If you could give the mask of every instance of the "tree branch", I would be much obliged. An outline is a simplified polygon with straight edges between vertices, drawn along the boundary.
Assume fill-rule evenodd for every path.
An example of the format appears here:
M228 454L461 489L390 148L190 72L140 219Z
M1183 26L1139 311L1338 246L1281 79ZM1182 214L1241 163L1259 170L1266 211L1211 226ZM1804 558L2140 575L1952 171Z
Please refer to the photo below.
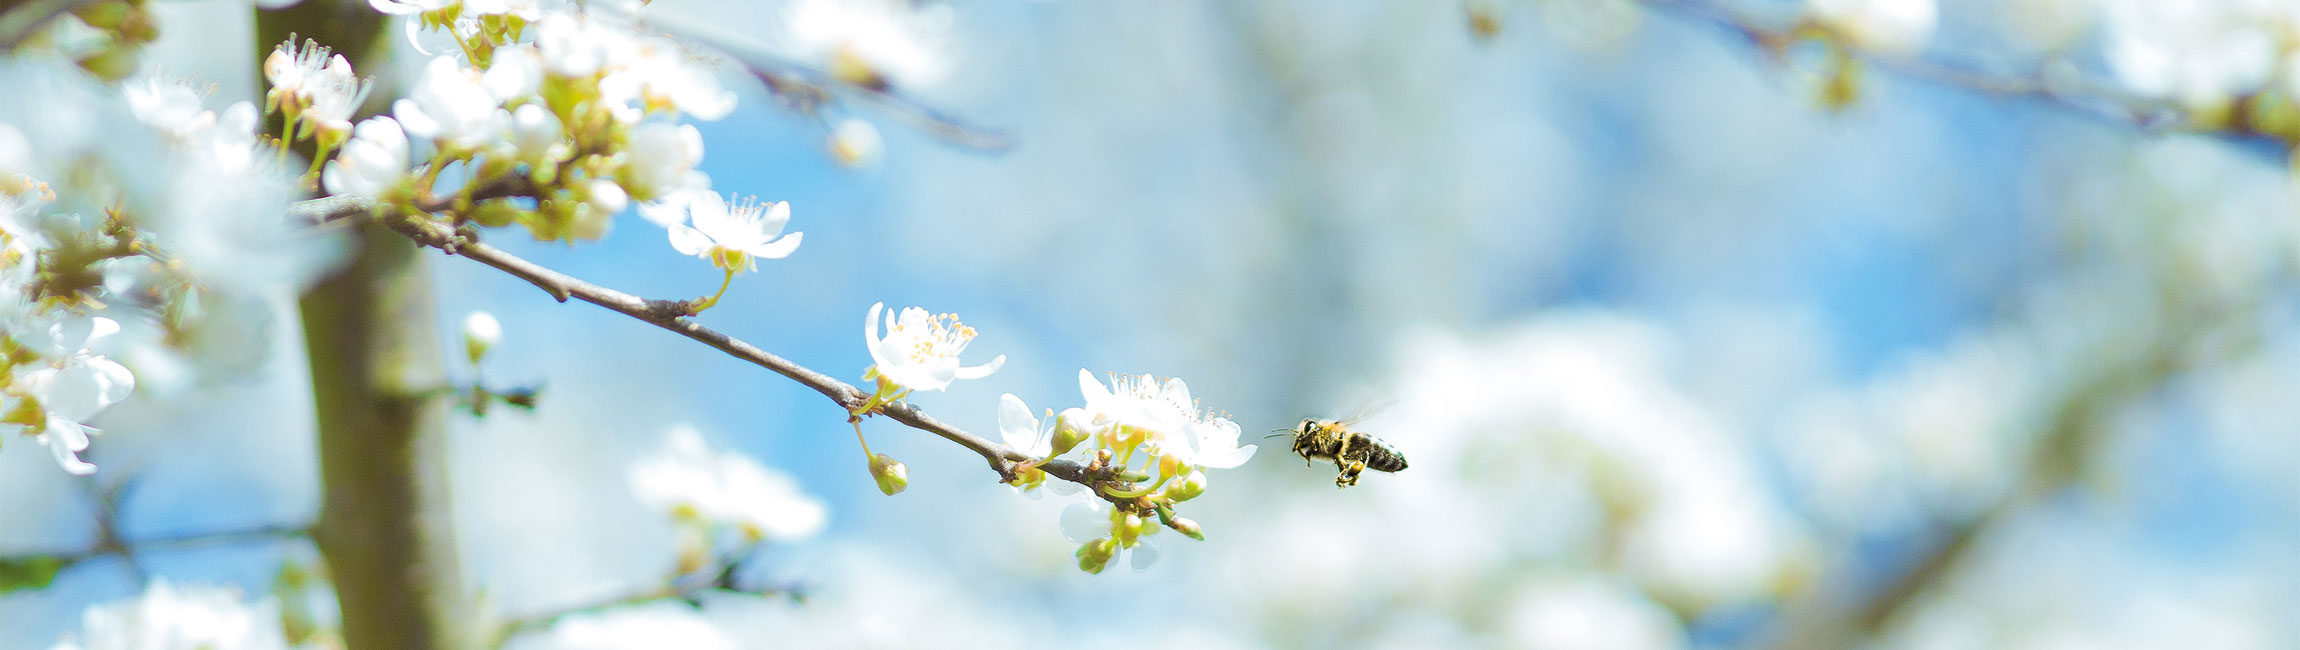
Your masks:
M575 299L615 311L710 346L726 354L784 376L823 395L849 412L865 403L872 393L796 363L688 319L689 301L647 299L575 278L480 242L446 224L424 217L382 217L383 224L421 245L476 261L531 283L561 302ZM883 405L878 413L907 426L932 433L977 453L1005 480L1014 479L1017 463L1038 459L941 421L906 401ZM337 196L300 202L290 208L289 216L312 224L369 216L376 204L368 197ZM1106 501L1131 505L1135 499L1111 496L1101 486L1107 485L1124 492L1136 486L1115 479L1095 466L1057 458L1035 466L1052 476L1089 487ZM494 181L475 194L486 196L509 196L517 194L517 185ZM446 199L422 199L415 202L421 209L445 209Z
M1823 583L1786 608L1776 637L1769 646L1781 650L1817 650L1860 646L1871 641L1922 602L1921 597L1939 588L1978 552L1988 535L2057 492L2081 481L2090 473L2110 410L2135 401L2186 369L2208 360L2194 350L2197 343L2212 335L2231 313L2249 313L2254 309L2248 305L2225 312L2187 315L2197 319L2177 325L2139 356L2100 371L2067 390L2056 403L2020 479L2003 498L1972 519L1952 525L1937 543L1910 560L1907 568L1880 587L1861 595L1848 595Z
M1847 46L1849 53L1867 65L1903 76L1998 96L2035 99L2083 116L2153 132L2195 132L2243 143L2274 143L2279 153L2293 146L2289 137L2265 131L2250 108L2250 96L2232 97L2228 116L2218 121L2200 122L2190 110L2173 101L2142 96L2098 80L2087 78L2064 59L2054 57L2026 72L2011 74L1972 64L1862 50ZM1644 5L1723 30L1779 61L1791 46L1808 36L1797 24L1782 25L1727 8L1714 0L1637 0Z

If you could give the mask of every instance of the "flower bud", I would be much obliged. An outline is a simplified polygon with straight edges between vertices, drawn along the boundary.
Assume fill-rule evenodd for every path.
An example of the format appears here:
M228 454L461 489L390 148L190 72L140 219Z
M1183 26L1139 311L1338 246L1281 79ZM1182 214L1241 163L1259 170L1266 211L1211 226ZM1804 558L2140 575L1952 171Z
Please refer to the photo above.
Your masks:
M1181 517L1175 517L1170 521L1169 526L1178 532L1195 540L1204 541L1203 531L1199 524L1190 519Z
M866 120L851 118L842 121L834 127L828 139L827 146L833 158L840 164L850 168L862 168L874 165L879 161L884 149L883 139L876 127Z
M1113 532L1121 542L1130 544L1139 537L1142 529L1143 519L1140 515L1130 512L1125 512L1114 521Z
M1176 502L1188 501L1201 495L1206 488L1208 480L1206 475L1202 471L1194 469L1184 477L1180 483L1166 489L1164 494Z
M1064 411L1057 417L1049 457L1063 455L1088 439L1090 434L1080 426L1080 420L1087 418L1085 412L1078 408L1071 408Z
M1110 538L1100 538L1081 545L1075 553L1080 570L1097 575L1103 571L1114 557L1118 547L1116 541Z
M484 311L474 311L467 315L462 324L464 341L468 358L475 364L479 362L494 344L500 340L502 333L500 324L495 317Z
M898 494L907 488L907 466L883 454L873 453L870 462L870 470L880 490L888 496Z

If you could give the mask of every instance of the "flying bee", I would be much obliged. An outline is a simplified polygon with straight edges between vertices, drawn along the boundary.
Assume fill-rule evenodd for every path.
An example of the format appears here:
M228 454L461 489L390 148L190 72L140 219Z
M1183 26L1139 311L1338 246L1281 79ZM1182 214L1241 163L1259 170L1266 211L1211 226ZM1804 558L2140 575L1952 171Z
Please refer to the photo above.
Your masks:
M1270 436L1291 435L1293 439L1291 451L1304 457L1306 465L1317 459L1332 460L1340 472L1335 482L1340 489L1355 485L1361 473L1368 469L1394 473L1408 468L1403 456L1384 442L1364 432L1351 429L1357 418L1338 420L1321 420L1308 417L1292 430L1281 429Z

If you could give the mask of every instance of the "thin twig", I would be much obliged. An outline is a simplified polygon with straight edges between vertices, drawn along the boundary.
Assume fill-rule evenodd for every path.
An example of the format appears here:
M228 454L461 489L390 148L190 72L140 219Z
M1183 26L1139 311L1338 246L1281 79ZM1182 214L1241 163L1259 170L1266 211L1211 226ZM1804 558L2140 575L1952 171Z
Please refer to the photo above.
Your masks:
M2107 411L2142 397L2169 378L2204 360L2194 353L2193 343L2213 335L2225 312L2205 314L2162 337L2140 358L2105 369L2070 388L2055 404L2021 478L2004 497L1977 516L1950 527L1939 541L1911 560L1908 567L1880 587L1854 597L1835 590L1845 585L1819 584L1787 608L1771 646L1777 650L1815 650L1861 646L1907 615L1928 594L1950 579L1977 553L1988 536L2058 491L2082 480L2091 470ZM2249 306L2234 311L2250 312Z
M833 90L854 94L888 109L938 138L960 147L988 152L1002 151L1011 146L1010 138L999 132L971 124L885 83L869 84L850 83L824 71L765 51L716 27L671 17L630 15L684 43L713 51L740 64L770 91L804 112L816 112L834 96Z
M218 531L171 534L136 538L112 537L93 546L49 551L13 551L0 556L0 561L17 561L35 558L54 558L74 563L99 557L124 555L150 551L271 541L308 537L311 532L311 525L274 525Z
M686 337L786 377L824 395L848 412L865 404L871 393L688 319L689 301L647 299L575 278L472 239L443 223L420 217L384 217L382 223L419 244L482 263L533 284L563 303L571 298L609 309ZM1035 462L1039 459L940 421L907 401L883 405L877 412L909 427L933 433L979 454L1003 480L1013 480L1018 462ZM339 196L300 202L290 208L291 217L311 224L370 216L375 207L372 198ZM1133 489L1132 483L1113 480L1081 463L1056 458L1035 466L1052 476L1086 486L1113 503L1133 504L1134 500L1108 495L1099 485L1123 491ZM417 201L419 207L443 206L436 200ZM510 186L491 184L482 194Z
M2172 131L2199 133L2245 143L2272 142L2280 152L2291 145L2284 137L2262 131L2247 108L2249 97L2231 97L2233 108L2223 123L2198 123L2188 109L2172 101L2143 96L2083 75L2065 60L2055 57L2025 72L2009 73L1977 65L1931 58L1855 49L1849 52L1867 65L1903 76L1997 96L2029 98L2088 117L2153 132ZM1774 59L1784 58L1788 49L1802 38L1797 24L1782 25L1730 9L1714 0L1638 0L1644 5L1728 32Z

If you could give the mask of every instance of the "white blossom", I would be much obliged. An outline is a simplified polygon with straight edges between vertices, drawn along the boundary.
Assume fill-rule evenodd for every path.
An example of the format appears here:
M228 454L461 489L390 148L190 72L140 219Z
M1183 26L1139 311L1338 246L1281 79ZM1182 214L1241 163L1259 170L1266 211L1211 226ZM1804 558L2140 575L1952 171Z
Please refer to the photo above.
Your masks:
M1837 31L1857 47L1890 53L1905 54L1921 50L1934 31L1938 20L1935 0L1810 0L1809 9L1814 20Z
M884 141L878 129L869 121L856 118L847 118L839 122L833 129L829 137L828 146L833 158L841 164L849 167L862 168L875 165L884 154Z
M463 0L368 0L371 7L380 12L392 15L406 15L432 11L458 4Z
M68 638L53 647L57 650L284 650L288 648L280 622L279 603L269 598L251 602L233 589L207 586L179 586L159 577L136 599L94 607L83 612L83 631L75 638Z
M1002 439L1007 446L1021 453L1036 457L1046 457L1052 450L1052 428L1042 428L1040 421L1020 398L1010 393L1001 396L997 420Z
M327 163L322 174L323 187L331 194L378 196L408 180L411 164L408 140L397 122L386 116L377 116L361 122L336 159Z
M790 7L786 20L788 44L795 56L823 64L843 81L871 87L888 83L906 87L928 86L940 80L949 70L947 43L953 19L948 6L937 4L922 7L905 0L799 0Z
M466 315L462 323L462 330L468 358L475 362L484 356L488 350L501 340L503 332L501 324L491 313L484 311L473 311Z
M524 104L511 112L511 143L515 149L517 158L530 163L555 162L568 155L570 147L565 140L563 123L557 115L537 104Z
M2147 96L2177 99L2191 106L2215 106L2258 89L2272 77L2278 61L2280 10L2273 4L2236 2L2157 2L2149 0L2108 0L2102 4L2104 57L2110 69L2132 90Z
M103 410L127 397L134 387L135 377L127 368L90 349L121 330L118 322L102 317L79 317L67 315L43 326L16 331L16 341L38 354L38 366L30 370L15 369L11 389L5 397L12 425L31 430L42 444L46 445L61 467L73 474L90 474L96 469L76 455L90 446L89 434L99 431L85 423Z
M138 82L123 83L122 92L131 110L139 120L179 139L186 139L214 125L217 115L205 110L200 96L186 82L152 73Z
M988 376L1004 365L1005 355L999 355L986 364L962 368L958 358L975 335L975 331L959 322L954 314L931 315L920 307L907 307L897 314L885 313L887 332L883 338L879 335L881 315L886 311L883 303L873 303L866 317L866 342L879 376L907 390L940 391L957 379L975 379Z
M1149 375L1118 375L1107 388L1088 371L1081 368L1079 382L1086 405L1073 419L1091 430L1102 431L1117 428L1138 432L1151 452L1173 456L1184 464L1219 469L1233 468L1248 461L1256 450L1256 445L1237 445L1241 429L1233 421L1200 410L1184 382L1178 378L1160 380Z
M339 135L350 127L349 119L372 89L372 81L358 79L347 59L310 40L300 45L291 40L276 47L264 62L264 76L272 87L266 94L267 106L278 106L290 116L311 121L321 131Z
M690 424L674 426L661 452L632 466L629 476L631 486L644 504L667 512L735 526L756 538L791 542L818 534L827 521L828 509L823 502L805 494L793 479L737 452L714 450Z
M635 40L622 65L598 82L602 99L614 109L619 120L628 123L637 121L649 107L662 105L703 121L717 120L730 113L736 105L736 95L720 86L711 71L674 43L658 39Z
M421 77L407 97L393 102L393 113L409 136L437 140L442 149L471 150L499 139L508 125L509 117L477 74L465 68L452 57L438 56L427 64Z
M558 77L583 78L620 64L630 46L628 33L578 14L550 13L536 27L535 46L546 68Z
M505 102L534 95L540 91L544 72L543 62L535 47L528 45L515 45L497 48L490 59L489 66L481 76L481 83L497 102Z
M630 130L624 149L629 158L619 177L630 196L642 200L657 200L685 191L700 190L708 187L708 178L695 169L703 157L703 143L699 131L692 125L678 125L662 122L647 122Z
M667 232L671 246L681 253L706 259L729 271L755 270L757 259L780 259L794 252L804 238L801 232L782 233L790 215L787 202L760 203L754 199L747 199L731 206L715 191L683 193L668 204L647 207L650 219L665 219L664 210L685 211L687 223L672 224Z

